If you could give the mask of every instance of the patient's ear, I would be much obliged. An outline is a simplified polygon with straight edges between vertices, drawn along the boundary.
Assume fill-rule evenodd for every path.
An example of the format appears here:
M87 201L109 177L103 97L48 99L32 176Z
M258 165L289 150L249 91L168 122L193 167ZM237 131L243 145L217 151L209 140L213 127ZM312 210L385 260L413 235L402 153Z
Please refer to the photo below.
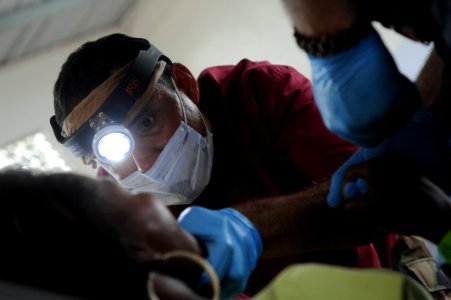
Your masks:
M171 74L176 84L178 89L184 92L196 105L199 101L200 97L197 81L187 67L180 63L173 63L171 70Z

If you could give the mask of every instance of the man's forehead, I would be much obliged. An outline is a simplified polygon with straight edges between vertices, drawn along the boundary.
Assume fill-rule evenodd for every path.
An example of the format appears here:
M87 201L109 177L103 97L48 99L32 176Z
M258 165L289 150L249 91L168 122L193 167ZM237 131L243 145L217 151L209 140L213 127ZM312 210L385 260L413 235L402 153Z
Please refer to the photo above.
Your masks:
M159 95L158 91L161 85L158 82L163 74L166 64L163 60L157 64L156 69L146 89L139 99L135 103L132 107L127 113L123 121L123 126L128 126L132 122L140 115L146 112L149 108L157 103L159 97L155 96L155 94Z

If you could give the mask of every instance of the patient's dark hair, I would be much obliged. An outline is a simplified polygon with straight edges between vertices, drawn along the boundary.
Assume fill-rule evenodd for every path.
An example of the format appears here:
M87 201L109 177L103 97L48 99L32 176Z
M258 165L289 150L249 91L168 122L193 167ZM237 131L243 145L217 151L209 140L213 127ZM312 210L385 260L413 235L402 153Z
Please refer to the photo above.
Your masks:
M145 299L145 278L134 264L126 259L117 239L100 220L95 219L98 211L121 215L110 205L106 205L95 179L72 174L37 174L23 170L0 171L0 235L2 239L0 250L0 279L52 290L58 292L88 299Z

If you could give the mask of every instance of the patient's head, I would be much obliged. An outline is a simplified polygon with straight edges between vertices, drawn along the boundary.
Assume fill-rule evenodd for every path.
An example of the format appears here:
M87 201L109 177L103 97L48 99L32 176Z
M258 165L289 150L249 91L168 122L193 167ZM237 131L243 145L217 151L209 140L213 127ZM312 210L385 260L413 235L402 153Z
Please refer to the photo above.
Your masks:
M68 294L94 299L120 298L125 299L146 299L146 287L147 273L152 266L159 267L155 262L158 255L173 249L182 249L197 253L201 252L193 237L181 230L176 221L164 205L154 199L148 194L131 195L109 180L97 180L72 174L36 174L26 171L13 170L0 173L0 234L2 238L2 245L0 249L0 278L50 289Z

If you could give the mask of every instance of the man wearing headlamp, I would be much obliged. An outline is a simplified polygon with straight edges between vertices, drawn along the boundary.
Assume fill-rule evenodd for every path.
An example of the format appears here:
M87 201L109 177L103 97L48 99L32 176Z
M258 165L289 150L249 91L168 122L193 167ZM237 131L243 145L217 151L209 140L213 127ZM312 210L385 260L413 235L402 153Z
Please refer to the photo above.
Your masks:
M94 160L98 162L124 186L135 191L149 190L178 196L165 197L167 204L188 203L197 197L208 182L212 161L212 136L203 120L193 120L192 106L186 107L176 86L170 77L167 81L172 88L174 94L170 96L168 89L156 90L157 83L162 75L167 64L172 62L151 45L147 50L141 50L135 61L113 71L113 75L98 86L74 108L64 121L61 130L61 136L58 136L59 129L53 117L52 124L58 139L67 145L76 156L82 156L86 161ZM173 67L184 69L180 64ZM115 91L105 98L111 90ZM136 144L135 139L141 141ZM166 99L161 101L155 99Z
M246 291L252 294L265 285L277 272L290 263L309 260L360 266L379 266L380 262L371 244L350 250L349 247L369 242L370 235L362 228L355 229L344 220L332 229L325 225L328 219L337 220L341 217L328 210L325 200L330 175L355 151L355 147L328 131L322 122L312 97L310 81L292 68L244 59L235 66L222 66L205 69L197 81L186 67L179 63L173 63L146 40L114 34L86 44L69 56L60 73L54 89L55 103L55 116L51 118L51 123L58 140L87 162L96 161L122 185L132 190L149 192L169 205L178 204L172 208L177 215L189 204L195 204L180 215L179 224L202 241L206 249L205 254L221 279L223 297L231 298L245 289L249 275L260 256L284 256L338 247L346 250L306 257L302 255L261 261L250 279ZM273 220L262 219L255 207L265 211L268 203L277 203L286 209L279 210ZM105 152L102 148L107 138L105 134L114 133L124 141L126 146L108 146ZM291 243L280 244L280 235L294 233ZM213 162L213 136L214 132L215 158ZM110 150L120 150L118 156Z

